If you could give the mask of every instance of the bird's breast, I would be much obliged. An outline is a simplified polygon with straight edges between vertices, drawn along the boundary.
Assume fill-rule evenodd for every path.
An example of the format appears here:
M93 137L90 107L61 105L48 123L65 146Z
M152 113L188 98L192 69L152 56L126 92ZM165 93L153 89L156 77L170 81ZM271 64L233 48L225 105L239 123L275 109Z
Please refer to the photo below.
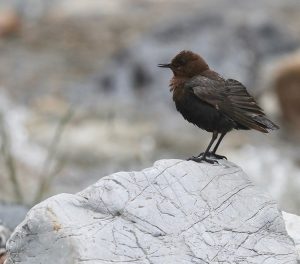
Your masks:
M174 92L173 93L173 99L175 103L178 101L182 100L185 95L185 91L186 92L184 88L185 81L188 79L184 78L179 78L173 77L170 82L170 91Z
M232 123L226 118L216 109L212 106L198 99L193 93L193 92L186 89L178 90L174 89L173 95L173 99L175 102L176 108L182 115L186 120L194 124L200 128L210 132L215 131L221 132L228 131L232 129Z

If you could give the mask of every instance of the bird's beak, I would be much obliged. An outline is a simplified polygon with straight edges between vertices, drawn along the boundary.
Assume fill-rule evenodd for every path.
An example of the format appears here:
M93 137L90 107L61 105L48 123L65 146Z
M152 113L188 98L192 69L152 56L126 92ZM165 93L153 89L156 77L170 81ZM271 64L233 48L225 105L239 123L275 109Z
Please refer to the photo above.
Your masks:
M158 67L165 68L171 68L171 64L170 63L168 64L158 64Z

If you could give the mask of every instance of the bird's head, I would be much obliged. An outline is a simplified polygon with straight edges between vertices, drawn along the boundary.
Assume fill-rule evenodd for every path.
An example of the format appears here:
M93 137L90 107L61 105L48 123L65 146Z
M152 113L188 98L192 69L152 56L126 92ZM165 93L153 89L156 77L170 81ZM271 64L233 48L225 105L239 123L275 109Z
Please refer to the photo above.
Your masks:
M164 64L159 64L158 67L166 68L170 68L173 72L174 76L179 77L185 77L190 78L200 74L204 71L208 70L209 68L208 64L205 61L202 57L197 54L192 52L193 51L182 51L174 57L171 62L172 63Z

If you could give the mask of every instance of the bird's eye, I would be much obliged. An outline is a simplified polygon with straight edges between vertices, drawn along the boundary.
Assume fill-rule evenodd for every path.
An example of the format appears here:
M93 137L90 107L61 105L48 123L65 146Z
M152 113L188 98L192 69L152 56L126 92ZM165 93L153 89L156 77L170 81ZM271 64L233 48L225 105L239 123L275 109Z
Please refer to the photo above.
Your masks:
M186 64L186 60L183 58L179 60L178 63L180 65L185 65Z

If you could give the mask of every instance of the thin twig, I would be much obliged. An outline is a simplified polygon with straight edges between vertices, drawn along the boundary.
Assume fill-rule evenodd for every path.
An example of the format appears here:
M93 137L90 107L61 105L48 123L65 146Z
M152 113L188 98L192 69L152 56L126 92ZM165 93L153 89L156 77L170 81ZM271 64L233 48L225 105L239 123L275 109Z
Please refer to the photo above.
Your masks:
M7 172L13 188L16 201L21 204L23 200L23 197L20 186L18 180L16 168L15 160L11 152L11 143L10 138L6 130L5 121L3 115L3 113L0 113L0 127L1 147L1 151L3 158L5 166Z
M63 131L64 131L66 126L72 117L74 113L74 109L71 105L65 114L60 121L56 129L53 137L50 144L47 155L42 168L40 178L41 179L38 190L36 196L34 200L34 204L38 203L43 197L44 193L48 190L51 183L55 175L56 175L60 172L63 167L65 160L61 160L56 164L55 168L51 170L51 165L54 161L55 157L57 153L58 146L62 136Z

